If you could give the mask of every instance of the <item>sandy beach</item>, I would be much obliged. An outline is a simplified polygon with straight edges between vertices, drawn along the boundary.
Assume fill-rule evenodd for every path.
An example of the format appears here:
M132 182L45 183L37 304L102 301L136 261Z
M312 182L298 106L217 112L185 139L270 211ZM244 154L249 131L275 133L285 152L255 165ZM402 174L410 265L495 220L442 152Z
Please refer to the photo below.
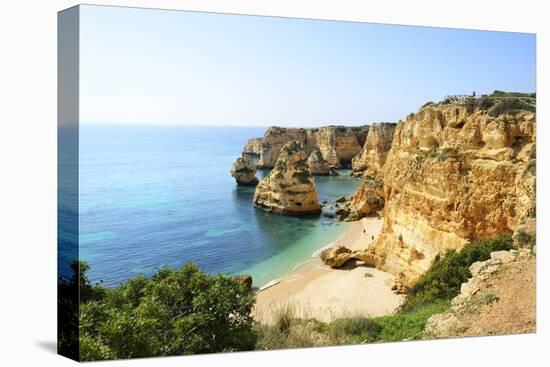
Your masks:
M258 292L256 305L254 311L254 316L258 321L270 324L282 310L290 310L296 317L309 318L315 318L322 321L330 321L337 318L357 316L378 316L392 313L401 303L404 297L393 293L387 284L393 277L392 275L363 265L359 262L351 261L344 267L339 269L333 269L323 264L318 255L321 251L317 251L313 256L311 261L301 266L284 277L277 283ZM342 245L352 250L365 249L379 233L384 219L374 218L364 218L359 221L350 223L344 235L329 246Z

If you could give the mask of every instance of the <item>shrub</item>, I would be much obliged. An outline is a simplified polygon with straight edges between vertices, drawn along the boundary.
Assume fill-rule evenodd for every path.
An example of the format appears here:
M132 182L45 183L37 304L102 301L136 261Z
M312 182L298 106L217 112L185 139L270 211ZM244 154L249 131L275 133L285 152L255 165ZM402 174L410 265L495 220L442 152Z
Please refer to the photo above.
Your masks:
M82 360L116 359L246 350L254 349L256 337L252 329L253 321L250 314L254 301L254 296L246 287L233 279L222 275L213 276L203 273L194 264L188 264L178 270L161 269L152 278L137 277L114 289L104 290L100 299L89 300L80 305L80 356Z
M528 104L524 102L519 99L506 99L501 101L490 109L488 112L489 116L493 117L497 117L502 114L512 111L523 110L523 111L536 112L536 107L532 105Z
M493 106L494 104L494 100L491 98L487 96L483 96L477 100L477 106L478 108L483 110L487 110Z
M310 182L309 179L310 175L309 172L305 171L297 171L293 173L293 177L298 179L300 183L306 184Z
M380 334L382 332L383 326L372 318L360 317L354 317L352 318L346 318L334 320L334 321L327 325L327 332L331 341L335 344L348 343L357 338L371 342L377 341Z
M477 101L475 98L471 97L467 97L464 102L464 105L469 112L473 112L475 108L477 105Z
M427 102L421 106L421 109L423 109L423 108L436 104L432 101L429 101Z
M511 236L507 235L484 240L480 240L466 246L459 252L452 250L441 256L438 255L427 272L422 275L419 280L412 288L401 308L405 311L413 310L420 306L442 300L450 300L459 294L461 284L466 281L471 275L469 267L472 263L489 259L491 251L510 250L513 244Z

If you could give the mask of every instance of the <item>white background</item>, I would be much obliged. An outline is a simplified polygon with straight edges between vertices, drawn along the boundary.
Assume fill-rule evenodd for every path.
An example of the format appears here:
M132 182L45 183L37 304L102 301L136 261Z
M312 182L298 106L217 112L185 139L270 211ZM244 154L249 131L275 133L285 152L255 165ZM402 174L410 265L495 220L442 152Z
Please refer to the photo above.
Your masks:
M25 365L62 366L74 363L55 354L56 318L56 12L78 3L74 1L55 0L19 1L2 1L0 8L0 247L0 366ZM237 1L169 1L165 0L133 1L99 1L93 3L251 14L403 24L530 32L537 32L538 156L537 193L538 203L538 269L537 334L527 335L307 349L301 350L258 352L106 362L114 366L176 365L197 366L258 366L310 364L329 366L345 364L390 366L400 364L430 366L481 365L514 366L525 365L538 366L548 362L548 326L548 255L545 249L548 236L548 222L543 211L550 202L548 198L548 125L548 90L549 44L548 9L544 9L545 1L413 1L307 1L303 0Z

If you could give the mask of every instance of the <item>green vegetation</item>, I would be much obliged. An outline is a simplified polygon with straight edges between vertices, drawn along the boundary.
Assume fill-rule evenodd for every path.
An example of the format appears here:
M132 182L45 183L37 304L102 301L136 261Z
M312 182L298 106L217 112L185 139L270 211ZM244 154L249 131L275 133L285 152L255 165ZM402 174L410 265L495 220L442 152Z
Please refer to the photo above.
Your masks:
M273 349L328 345L410 340L422 338L427 320L434 314L446 311L450 306L452 298L459 294L461 284L471 276L468 268L474 262L487 260L493 251L512 249L512 240L510 236L500 236L495 238L477 241L467 246L460 252L450 251L436 259L430 268L420 279L412 289L399 311L393 315L372 318L362 317L345 318L326 323L312 319L296 318L292 309L287 307L279 311L274 325L270 326L256 324L254 329L258 335L257 349ZM489 293L482 301L489 303L495 300Z
M427 102L421 106L421 109L423 109L423 108L436 104L432 101L429 101Z
M303 148L302 144L296 141L292 141L288 143L283 147L286 151L288 155L291 155L303 149Z
M293 173L293 177L298 179L301 183L306 184L310 182L309 179L310 175L308 171L297 171Z
M235 171L238 173L242 173L247 174L254 173L254 170L253 170L248 167L245 166Z
M383 180L379 180L374 177L367 175L364 178L364 183L369 184L367 185L381 186L385 183L384 182Z
M476 261L483 261L490 258L490 253L494 251L511 250L513 243L511 236L507 235L484 240L480 240L466 246L459 252L452 250L441 256L437 256L434 262L427 272L423 274L411 290L405 301L401 307L403 311L415 310L420 306L443 300L450 300L459 294L461 284L467 281L470 276L469 266Z
M504 99L491 108L488 112L489 116L493 117L497 117L502 114L513 111L523 111L536 112L536 107L523 101L519 99Z
M419 307L411 312L401 312L394 315L370 318L366 317L355 317L338 319L328 323L318 321L314 319L294 318L293 310L287 307L278 314L275 324L270 326L259 324L255 325L255 330L258 335L257 349L265 350L274 349L297 348L314 346L385 342L417 339L422 338L427 319L434 314L444 312L450 305L450 301L439 301Z
M231 351L252 350L256 343L256 336L252 329L253 321L250 314L254 301L254 294L242 284L231 278L223 275L211 276L201 272L194 264L187 264L178 270L160 269L151 279L140 276L134 278L114 289L107 289L100 286L91 286L85 276L81 278L80 333L80 360L96 360L175 355ZM81 262L81 272L85 275L88 266Z
M177 270L162 269L150 278L139 276L113 289L91 284L86 276L87 263L79 263L74 266L75 276L64 285L73 289L80 285L79 333L73 335L79 340L80 359L93 360L263 349L273 349L418 339L424 337L425 324L430 316L446 311L450 306L452 298L458 295L461 286L471 275L468 269L473 262L488 260L491 252L512 249L512 236L500 236L494 238L477 241L465 247L459 252L452 250L436 258L430 268L413 287L396 314L379 317L354 317L338 319L328 323L305 317L299 318L293 308L287 306L276 312L274 325L255 324L250 315L254 300L253 293L237 280L223 275L210 276L200 271L195 265L189 264ZM520 241L533 241L533 237L519 231L513 239ZM484 304L493 302L497 299L490 293L482 297ZM67 343L69 339L61 339L59 343Z
M527 97L536 98L536 93L532 93L512 92L507 92L499 90L494 90L492 94L488 95L491 97Z
M526 247L531 249L532 250L536 244L536 236L530 234L525 231L520 229L521 230L516 231L516 232L513 237L514 242L518 244L519 247Z
M477 100L477 107L483 110L487 110L493 106L494 106L494 99L491 98L487 96L483 96Z

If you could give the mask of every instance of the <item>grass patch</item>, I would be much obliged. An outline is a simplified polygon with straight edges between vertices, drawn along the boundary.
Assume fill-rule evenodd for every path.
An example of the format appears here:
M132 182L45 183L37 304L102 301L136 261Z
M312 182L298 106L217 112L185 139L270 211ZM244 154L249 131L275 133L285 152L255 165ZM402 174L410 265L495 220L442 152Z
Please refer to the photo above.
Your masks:
M424 333L424 329L428 318L435 314L445 312L450 306L450 300L441 300L432 303L424 304L408 312L400 312L394 315L373 318L372 322L379 326L379 331L375 333L369 331L361 334L358 340L362 338L362 341L373 342L383 341L385 342L420 339Z

